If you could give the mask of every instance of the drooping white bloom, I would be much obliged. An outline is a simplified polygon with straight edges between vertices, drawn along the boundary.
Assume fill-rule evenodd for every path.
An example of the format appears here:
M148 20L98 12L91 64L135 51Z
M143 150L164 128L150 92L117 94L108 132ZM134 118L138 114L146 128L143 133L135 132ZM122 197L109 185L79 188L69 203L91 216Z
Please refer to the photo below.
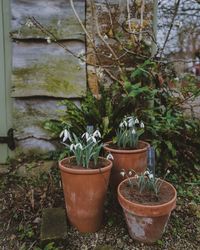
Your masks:
M150 173L149 171L145 171L144 174L144 175L148 175L149 177Z
M134 122L133 118L131 117L128 121L128 127L133 127L135 123Z
M68 138L71 142L71 138L70 133L67 129L64 129L60 134L60 138L63 137L63 140L61 141L65 142Z
M124 126L122 121L119 125L120 129L121 128Z
M123 178L125 176L125 172L123 170L121 173L120 171L120 174Z
M75 149L75 145L73 144L71 144L70 147L70 151L73 151Z
M135 124L139 124L139 121L137 117L135 120Z
M106 158L109 160L114 160L114 158L112 154L110 153L109 153Z
M134 134L136 134L136 130L133 128L131 133Z
M154 175L152 174L150 174L148 175L149 179L153 179L154 177Z
M144 128L144 123L142 121L140 124L141 129L142 128Z
M120 128L124 127L128 127L126 126L128 125L126 121L122 121L124 122L121 122L119 126Z
M97 130L93 133L93 137L100 138L101 138L101 132L100 134L99 130Z
M129 171L128 174L130 176L132 176L132 171Z
M170 172L170 170L167 170L167 174L171 173Z
M84 136L87 141L88 141L89 137L90 139L90 134L87 132L86 132L80 137L84 138Z

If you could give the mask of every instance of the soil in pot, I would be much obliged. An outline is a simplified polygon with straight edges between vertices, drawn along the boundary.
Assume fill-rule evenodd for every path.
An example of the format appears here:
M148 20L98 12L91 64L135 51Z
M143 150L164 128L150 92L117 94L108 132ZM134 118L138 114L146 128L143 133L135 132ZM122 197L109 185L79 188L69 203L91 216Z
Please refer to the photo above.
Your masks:
M122 184L121 189L121 193L125 198L126 199L132 202L145 205L158 205L169 202L173 197L174 195L174 191L168 188L168 187L165 182L162 184L159 192L157 196L153 191L145 190L140 193L140 192L138 189L136 184L131 187L129 183L126 182Z

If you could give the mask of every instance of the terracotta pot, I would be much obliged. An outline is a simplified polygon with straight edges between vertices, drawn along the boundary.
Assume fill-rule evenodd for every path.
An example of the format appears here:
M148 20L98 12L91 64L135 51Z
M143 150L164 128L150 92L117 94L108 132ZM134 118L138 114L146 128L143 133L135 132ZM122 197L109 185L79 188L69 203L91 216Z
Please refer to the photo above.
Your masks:
M104 150L109 153L111 153L114 159L113 162L113 166L111 174L111 184L115 189L116 190L120 182L125 179L120 175L120 173L123 169L126 171L132 169L138 174L142 173L146 170L147 166L147 151L150 146L147 142L142 141L138 141L138 149L130 150L125 150L115 149L110 146L111 142L106 143L104 147Z
M100 229L102 220L104 202L108 185L112 163L112 162L106 159L100 157L100 159L106 162L105 166L99 169L81 169L79 168L75 169L69 167L69 162L75 157L69 157L64 159L59 162L59 167L61 171L62 182L64 194L66 210L70 223L74 226L81 232L95 232Z
M172 210L176 207L176 201L177 193L174 187L170 183L163 181L160 191L163 187L163 189L166 194L171 194L171 198L168 202L154 205L145 205L130 201L122 195L123 188L123 184L129 180L125 179L118 187L118 200L123 209L130 236L134 239L140 241L144 243L153 243L162 237L162 233L163 234Z

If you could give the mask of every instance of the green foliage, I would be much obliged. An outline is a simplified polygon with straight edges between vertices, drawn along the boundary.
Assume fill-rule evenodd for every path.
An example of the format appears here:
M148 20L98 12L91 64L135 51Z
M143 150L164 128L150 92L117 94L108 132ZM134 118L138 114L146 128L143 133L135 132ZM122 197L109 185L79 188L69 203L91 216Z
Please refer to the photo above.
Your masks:
M98 128L104 140L110 139L114 133L116 128L124 116L131 113L134 105L134 101L132 97L122 96L122 88L116 85L112 85L109 87L105 87L101 86L99 98L94 97L90 91L88 91L86 96L83 100L80 105L76 105L72 100L66 100L62 102L62 106L66 107L64 111L60 111L60 118L57 120L51 120L46 122L44 126L51 132L52 136L57 138L62 130L69 127L71 131L78 135L83 134L86 129L87 125L92 125L96 128Z
M165 172L169 168L175 173L185 173L198 170L200 165L200 123L197 118L187 115L184 111L184 105L189 100L193 100L200 95L200 90L197 86L197 83L194 76L186 75L181 79L176 82L177 88L175 89L169 87L174 80L175 76L171 65L163 64L148 60L135 68L131 74L128 81L125 84L128 95L134 99L134 104L133 111L139 118L143 120L146 125L143 137L145 140L149 141L156 151L157 161L157 171Z
M163 181L170 172L169 170L168 170L163 178L164 179L157 178L148 170L143 173L139 174L139 175L133 170L132 169L127 172L123 169L120 174L124 177L125 176L126 176L128 181L131 188L133 188L137 187L138 191L139 189L140 194L146 191L153 193L157 196L158 196L160 189L162 185ZM134 175L135 175L134 178L129 178Z

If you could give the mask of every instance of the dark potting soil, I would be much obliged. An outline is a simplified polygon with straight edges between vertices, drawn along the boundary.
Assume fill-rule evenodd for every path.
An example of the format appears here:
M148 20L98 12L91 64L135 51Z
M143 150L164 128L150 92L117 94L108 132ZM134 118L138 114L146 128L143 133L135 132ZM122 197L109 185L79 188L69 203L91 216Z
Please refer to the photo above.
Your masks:
M82 169L80 170L89 169L99 169L107 166L108 165L108 161L104 159L99 159L96 165L95 166L94 161L90 161L89 166L88 168L84 168L83 166L78 165L75 158L69 158L71 159L65 162L65 167L71 168L74 169Z
M132 186L131 188L129 183L123 183L120 190L122 195L128 200L139 204L148 205L158 205L163 204L168 202L173 198L174 194L174 192L172 188L168 186L165 182L163 182L157 196L156 195L153 191L145 190L140 193L140 192L138 189L136 184Z

